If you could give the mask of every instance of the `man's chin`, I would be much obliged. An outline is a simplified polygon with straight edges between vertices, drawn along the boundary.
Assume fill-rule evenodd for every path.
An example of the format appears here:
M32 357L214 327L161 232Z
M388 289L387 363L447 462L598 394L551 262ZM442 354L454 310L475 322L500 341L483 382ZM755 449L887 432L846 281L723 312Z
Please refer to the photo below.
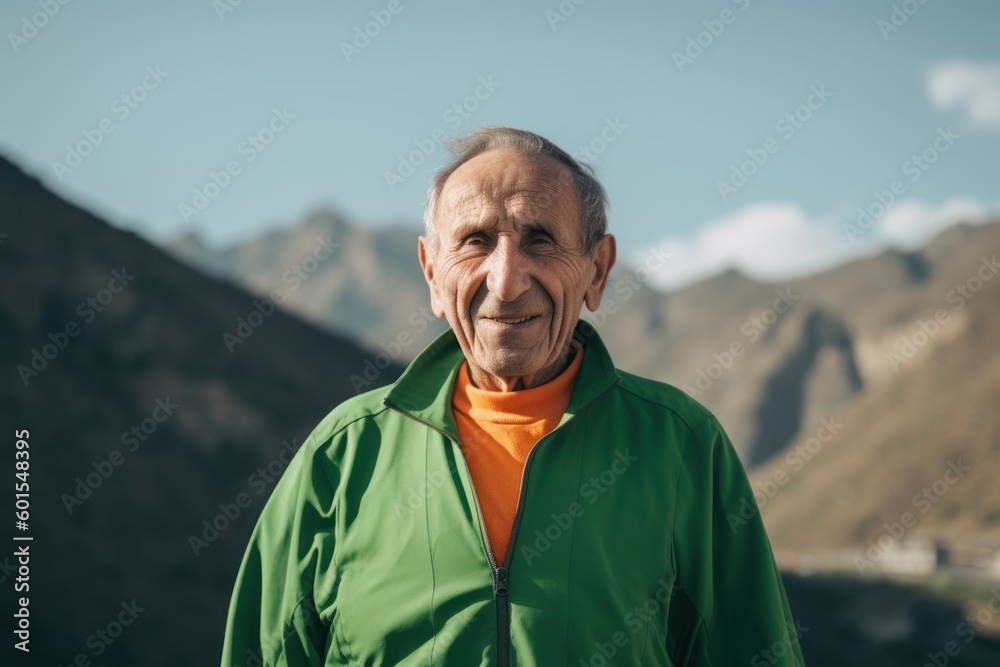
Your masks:
M496 348L491 348L483 354L481 360L472 360L480 370L496 378L530 377L536 374L544 360L539 359L532 350L513 349L507 350Z

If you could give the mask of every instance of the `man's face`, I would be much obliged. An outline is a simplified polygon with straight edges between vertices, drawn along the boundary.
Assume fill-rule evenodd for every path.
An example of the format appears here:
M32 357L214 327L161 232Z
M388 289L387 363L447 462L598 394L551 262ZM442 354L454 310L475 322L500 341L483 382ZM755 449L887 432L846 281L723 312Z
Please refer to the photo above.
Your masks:
M592 253L585 252L577 192L568 168L548 156L526 156L506 149L485 152L463 164L447 179L439 197L431 239L419 238L420 261L431 292L432 307L437 317L446 317L464 351L475 385L494 390L524 389L547 381L559 373L568 355L568 344L584 301L592 311L598 307L615 257L615 244L612 236L604 236Z

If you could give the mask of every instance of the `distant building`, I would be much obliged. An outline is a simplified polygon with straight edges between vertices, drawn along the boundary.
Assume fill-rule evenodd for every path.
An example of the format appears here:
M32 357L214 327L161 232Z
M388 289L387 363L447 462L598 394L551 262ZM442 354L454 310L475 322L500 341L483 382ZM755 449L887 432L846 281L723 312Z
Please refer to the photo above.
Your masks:
M967 572L977 571L990 577L1000 578L1000 544L972 538L958 537L945 540L936 540L928 538L918 538L902 539L883 554L881 568L885 572L913 575L929 575L942 568L962 569Z
M883 554L881 561L881 570L888 572L911 575L928 575L933 573L939 565L947 562L947 551L939 544L933 540L921 539L899 540Z

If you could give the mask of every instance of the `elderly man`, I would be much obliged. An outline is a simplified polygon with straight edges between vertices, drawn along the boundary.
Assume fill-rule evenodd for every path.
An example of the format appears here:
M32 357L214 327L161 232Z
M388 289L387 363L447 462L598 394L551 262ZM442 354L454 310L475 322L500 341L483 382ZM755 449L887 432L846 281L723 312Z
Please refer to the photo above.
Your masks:
M420 353L394 384L350 399L333 410L305 441L264 508L238 575L225 638L223 665L332 665L553 666L652 665L673 666L802 665L799 636L759 514L739 511L756 502L741 463L717 419L689 396L674 387L618 370L596 332L579 319L583 305L597 310L616 258L615 238L607 233L605 191L588 170L549 141L530 132L491 126L455 141L453 161L432 180L418 252L436 316L446 318L451 327Z

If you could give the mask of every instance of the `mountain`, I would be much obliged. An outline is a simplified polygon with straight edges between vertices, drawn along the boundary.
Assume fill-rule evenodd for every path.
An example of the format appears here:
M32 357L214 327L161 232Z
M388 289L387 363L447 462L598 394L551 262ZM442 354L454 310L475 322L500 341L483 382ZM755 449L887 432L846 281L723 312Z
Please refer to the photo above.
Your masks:
M916 323L928 304L939 302L966 263L978 258L980 247L993 247L1000 236L1000 224L976 226L959 224L943 232L920 251L890 250L812 275L774 283L759 282L732 270L667 294L653 289L644 266L616 266L600 311L583 315L595 324L621 368L683 387L719 416L746 464L751 468L779 455L819 421L888 377L884 354L900 334ZM428 293L416 259L416 231L403 227L370 231L350 226L333 213L314 214L304 225L253 239L214 253L193 237L183 237L170 244L171 252L261 294L280 281L290 262L273 249L302 245L325 233L348 240L349 252L339 253L321 266L288 307L326 328L352 337L371 350L390 349L400 333L410 333L414 344L399 350L399 360L408 361L443 325L439 320L427 326ZM662 261L651 248L648 258Z
M286 266L318 264L300 284L275 282L253 297L221 278L206 277L134 235L114 228L60 199L0 157L0 199L6 213L0 235L0 354L8 372L0 385L10 444L1 467L8 481L19 471L30 481L28 528L17 536L30 536L30 661L7 645L2 664L217 665L229 596L250 531L288 456L327 411L357 390L355 378L370 370L376 354L288 315L283 308L337 253L320 260L328 245L316 229L289 254L278 241L271 248ZM964 532L996 523L996 497L989 484L996 447L996 380L997 282L957 307L948 292L980 270L978 257L995 247L997 227L955 227L917 254L889 253L786 286L762 285L732 271L668 296L645 287L615 293L619 308L602 310L592 318L621 358L632 339L659 355L660 370L676 363L675 384L697 383L690 369L705 369L735 341L746 346L703 391L704 400L756 410L805 388L796 410L802 431L816 432L809 412L840 401L831 416L844 427L762 508L774 543L799 547L855 539L905 506L914 483L933 484L948 457L966 457L971 471L920 524L944 530L953 519ZM940 653L966 621L966 611L909 587L860 579L784 576L808 665L906 666ZM885 356L917 336L942 301L953 317L900 363ZM962 665L995 665L1000 644L981 633L960 645ZM775 302L778 287L802 296L763 332L750 318ZM15 545L0 556L0 581L7 610L14 609ZM775 449L752 474L758 485L783 462L786 449ZM19 440L27 443L29 470L15 468ZM401 369L393 364L370 381L379 384L393 380ZM747 321L758 339L739 331ZM283 302L272 311L264 296Z
M29 521L30 581L31 664L71 664L81 655L93 664L160 666L218 664L228 601L242 555L258 515L285 463L323 416L356 391L351 375L362 377L372 355L343 337L329 334L224 281L207 277L133 234L115 228L55 195L0 157L0 199L4 212L0 241L0 354L5 372L0 387L6 430L2 471L13 493L16 439L28 442ZM15 543L8 543L0 562L6 610L14 610ZM402 368L392 363L372 379L377 385L393 381ZM288 258L314 251L314 247L290 248ZM1 664L25 664L20 653Z
M277 230L219 250L210 249L194 231L166 243L165 248L174 255L213 275L230 280L256 294L265 295L276 287L286 289L288 297L282 307L328 330L351 338L375 353L401 348L393 357L406 364L428 343L446 328L446 323L431 314L427 287L417 260L417 230L403 225L376 229L348 225L339 214L320 210L310 216L297 228ZM331 248L329 257L314 263L308 259L319 245ZM409 344L398 345L400 337Z
M941 233L919 252L890 250L809 276L770 284L758 282L731 271L665 295L643 286L648 298L627 302L599 328L621 367L684 387L718 415L750 468L784 451L793 441L812 432L819 421L893 375L885 357L902 333L909 331L938 306L953 307L944 298L987 250L1000 244L1000 223L975 226L959 224ZM967 302L968 312L987 308L985 300ZM930 348L943 342L947 335L931 339Z
M866 544L868 540L894 542L898 536L890 533L908 512L913 518L905 533L907 537L986 541L1000 547L1000 485L996 485L1000 445L1000 325L1000 236L994 228L956 228L930 245L926 253L941 256L936 272L919 309L899 298L883 306L896 312L895 325L869 337L866 364L873 386L836 411L837 430L827 442L820 442L816 431L798 439L787 454L754 471L753 481L758 490L772 489L761 510L773 540L789 550L808 551ZM954 250L973 238L979 253L956 255Z

